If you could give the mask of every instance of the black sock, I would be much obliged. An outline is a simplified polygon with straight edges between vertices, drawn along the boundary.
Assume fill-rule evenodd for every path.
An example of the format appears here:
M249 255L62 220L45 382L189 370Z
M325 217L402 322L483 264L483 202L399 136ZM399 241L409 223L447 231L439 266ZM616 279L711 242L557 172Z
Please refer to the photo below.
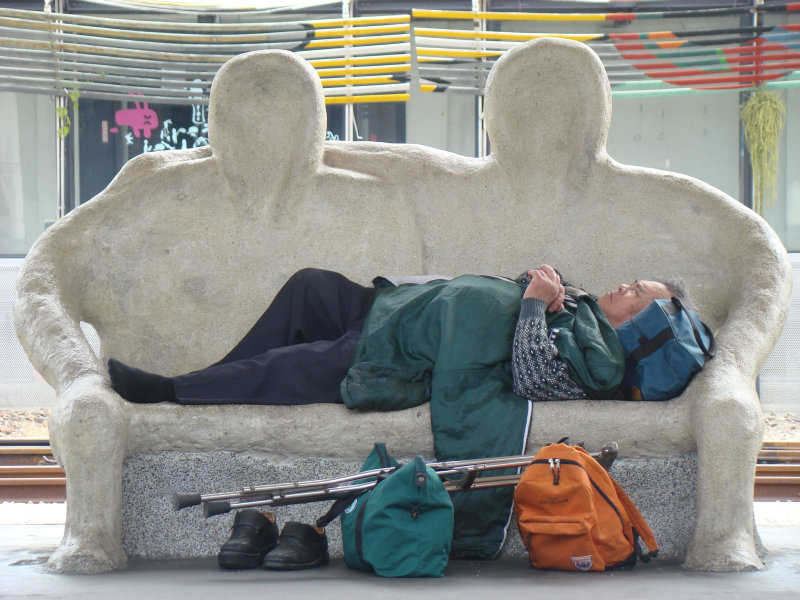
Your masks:
M147 372L127 365L111 357L107 364L112 386L115 391L126 400L136 403L176 402L173 382L170 378Z

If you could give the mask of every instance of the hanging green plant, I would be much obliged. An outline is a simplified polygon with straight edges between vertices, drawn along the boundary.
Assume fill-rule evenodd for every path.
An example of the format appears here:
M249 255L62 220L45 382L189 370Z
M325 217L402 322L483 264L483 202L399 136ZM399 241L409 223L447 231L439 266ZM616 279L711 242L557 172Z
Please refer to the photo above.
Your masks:
M56 114L60 121L60 125L57 130L57 135L59 139L64 139L70 133L71 121L69 116L69 112L66 106L59 106L55 108ZM78 100L80 96L79 90L74 89L68 92L68 96L73 106L73 113L76 113L78 109Z
M753 209L760 214L775 203L779 156L779 141L785 122L786 106L781 97L763 87L759 87L751 93L747 101L739 107L739 111L744 130L745 140L750 156L754 184Z

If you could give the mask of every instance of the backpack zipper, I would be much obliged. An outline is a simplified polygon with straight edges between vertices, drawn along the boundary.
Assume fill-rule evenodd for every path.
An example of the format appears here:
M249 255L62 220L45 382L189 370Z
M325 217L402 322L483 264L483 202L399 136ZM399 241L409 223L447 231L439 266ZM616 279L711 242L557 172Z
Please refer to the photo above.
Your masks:
M624 521L617 507L595 482L581 463L570 459L536 459L529 464L549 464L554 477L554 485L559 485L558 480L560 480L560 466L562 463L576 466L581 468L587 475L587 477L594 488L615 512L624 528Z
M549 458L548 461L551 471L553 475L553 485L559 485L560 479L560 459L556 458Z

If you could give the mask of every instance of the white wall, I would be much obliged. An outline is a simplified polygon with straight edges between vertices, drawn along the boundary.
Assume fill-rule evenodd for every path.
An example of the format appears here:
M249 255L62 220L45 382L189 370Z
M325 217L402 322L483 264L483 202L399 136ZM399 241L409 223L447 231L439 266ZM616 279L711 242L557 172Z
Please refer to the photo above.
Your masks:
M608 143L609 155L623 163L652 167L686 174L705 181L737 199L739 195L738 161L739 157L738 93L732 92L702 94L638 97L613 97L612 121Z

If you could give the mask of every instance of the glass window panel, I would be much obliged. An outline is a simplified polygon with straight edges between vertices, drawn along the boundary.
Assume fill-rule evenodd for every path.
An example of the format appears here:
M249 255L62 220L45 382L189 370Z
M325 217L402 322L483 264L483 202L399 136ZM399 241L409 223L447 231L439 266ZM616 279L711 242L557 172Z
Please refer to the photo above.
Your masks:
M57 202L55 190L55 108L53 100L49 96L0 92L0 129L3 133L0 143L0 256L24 255L45 228L57 218Z

